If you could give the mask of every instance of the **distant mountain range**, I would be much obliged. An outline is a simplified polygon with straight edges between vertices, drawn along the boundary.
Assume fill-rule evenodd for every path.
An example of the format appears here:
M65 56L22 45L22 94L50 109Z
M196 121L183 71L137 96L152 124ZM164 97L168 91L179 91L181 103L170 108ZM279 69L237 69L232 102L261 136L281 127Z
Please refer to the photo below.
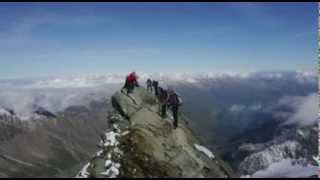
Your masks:
M173 86L184 100L182 111L192 119L191 126L205 145L216 152L220 153L224 160L232 164L233 168L243 176L247 175L257 177L278 176L271 174L269 170L280 165L287 165L278 175L289 176L307 176L314 173L313 155L317 155L318 144L315 140L317 111L317 95L318 81L316 73L292 71L279 71L275 72L261 72L244 74L230 73L221 74L205 73L200 74L188 73L178 73L172 74L160 73L149 75L145 73L138 73L140 84L144 86L145 80L149 77L159 80L161 87ZM110 108L108 100L113 93L123 86L125 74L109 74L105 75L90 75L74 77L47 78L24 80L0 80L0 177L24 176L29 177L73 176L97 149L95 147L99 134L107 128L106 117ZM67 156L72 158L66 166L62 165ZM310 174L293 173L307 170Z
M18 87L24 89L39 89L62 88L78 88L93 87L102 86L108 84L122 84L126 75L128 75L124 73L109 73L105 74L93 74L73 76L66 76L41 78L23 79L0 79L0 89L15 89ZM316 77L317 73L313 71L270 71L266 72L239 73L233 72L211 72L193 73L189 72L179 73L153 73L137 72L140 79L144 82L147 78L151 78L156 79L163 83L178 82L201 83L209 79L234 78L249 79L254 78L269 80L273 79L294 78L301 82L310 80L310 77Z

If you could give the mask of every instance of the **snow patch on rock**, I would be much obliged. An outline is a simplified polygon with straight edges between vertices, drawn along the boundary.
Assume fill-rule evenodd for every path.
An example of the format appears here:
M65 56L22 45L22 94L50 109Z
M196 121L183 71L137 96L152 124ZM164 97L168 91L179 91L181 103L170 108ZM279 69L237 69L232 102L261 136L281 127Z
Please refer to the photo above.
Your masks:
M205 147L197 144L194 144L194 145L197 150L202 152L209 157L209 158L214 159L215 157L211 151Z
M119 169L121 165L118 163L116 163L108 159L107 161L106 159L105 165L106 171L99 173L102 175L104 175L110 178L116 178L119 174Z
M90 174L88 171L88 167L90 166L90 163L87 163L83 168L78 174L76 177L77 178L88 178Z
M127 130L123 132L122 132L118 124L114 123L112 123L111 129L107 132L104 135L101 140L98 146L102 149L96 153L95 156L96 157L100 159L102 158L105 160L104 169L102 172L97 172L96 171L97 175L101 175L105 178L115 178L120 174L120 170L119 169L121 166L119 162L118 162L123 154L123 151L118 147L119 143L118 137L128 135L129 131ZM96 164L93 162L90 163L88 163L76 177L81 178L88 178L90 175L90 170L88 173L88 166L89 168L92 163L94 167L94 165ZM120 117L116 115L115 114L110 118L116 119L120 122Z

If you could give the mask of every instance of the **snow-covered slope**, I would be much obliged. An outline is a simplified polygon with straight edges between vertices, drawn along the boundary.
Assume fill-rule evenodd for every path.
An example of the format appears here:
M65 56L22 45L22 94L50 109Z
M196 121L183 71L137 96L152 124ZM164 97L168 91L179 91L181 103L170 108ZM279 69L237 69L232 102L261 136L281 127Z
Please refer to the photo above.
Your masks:
M272 141L264 143L254 144L245 144L238 148L241 151L246 151L250 153L244 160L240 163L239 168L240 173L246 177L250 176L253 177L307 177L316 176L318 173L318 168L317 163L313 160L313 156L314 156L318 153L317 149L313 149L317 146L317 125L312 125L314 126L295 129L295 128L290 129L286 132L279 136L275 137Z
M297 160L288 158L277 162L273 163L265 169L256 171L252 176L244 176L242 177L261 178L276 178L283 177L287 178L316 177L318 174L319 170L319 166L314 165L306 164L303 159L301 160Z

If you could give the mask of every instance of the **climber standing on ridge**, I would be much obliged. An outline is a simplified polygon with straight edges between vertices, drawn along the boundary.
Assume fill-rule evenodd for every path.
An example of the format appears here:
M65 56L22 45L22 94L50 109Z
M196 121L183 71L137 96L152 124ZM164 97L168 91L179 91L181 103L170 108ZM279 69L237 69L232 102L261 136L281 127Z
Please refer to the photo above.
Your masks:
M163 89L165 88L159 87L159 93L158 91L159 95L159 109L160 109L159 111L162 118L165 118L166 117L166 113L168 98L169 97L167 91L168 90Z
M172 111L174 120L173 126L174 124L174 129L176 129L178 125L178 110L179 106L183 105L182 104L182 101L180 97L172 88L168 88L168 108L169 106Z
M158 95L158 81L154 80L152 82L153 89L154 88L156 98Z
M147 85L147 91L153 92L152 91L152 82L150 78L148 78L146 83Z
M122 89L124 89L124 88L127 89L127 94L132 93L133 90L135 86L138 87L139 87L139 85L137 81L138 77L135 72L133 72L129 74L126 78L125 84L123 88Z

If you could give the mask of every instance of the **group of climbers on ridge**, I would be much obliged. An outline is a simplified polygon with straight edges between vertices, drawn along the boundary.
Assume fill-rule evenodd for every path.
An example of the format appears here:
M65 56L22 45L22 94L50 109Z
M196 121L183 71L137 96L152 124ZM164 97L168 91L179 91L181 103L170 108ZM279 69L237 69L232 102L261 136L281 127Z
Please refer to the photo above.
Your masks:
M164 89L163 87L159 86L159 82L155 80L152 80L148 78L146 83L147 85L147 90L152 92L153 91L154 91L154 95L158 98L159 102L159 111L162 118L165 118L167 114L167 107L171 109L173 115L174 121L174 123L173 124L175 129L177 128L178 124L178 114L179 106L182 105L182 101L179 95L174 91L172 87L167 88L169 89Z
M158 81L148 78L146 82L148 92L154 92L154 95L158 98L159 102L159 111L162 118L165 118L167 114L167 107L171 110L173 115L174 121L173 126L174 124L174 129L176 129L178 125L178 114L179 106L183 105L182 104L182 101L179 95L174 91L172 87L165 89L160 86ZM121 89L127 89L127 94L132 93L134 89L134 87L139 87L139 84L137 80L138 78L137 74L135 72L131 72L126 78L125 84L123 88Z

